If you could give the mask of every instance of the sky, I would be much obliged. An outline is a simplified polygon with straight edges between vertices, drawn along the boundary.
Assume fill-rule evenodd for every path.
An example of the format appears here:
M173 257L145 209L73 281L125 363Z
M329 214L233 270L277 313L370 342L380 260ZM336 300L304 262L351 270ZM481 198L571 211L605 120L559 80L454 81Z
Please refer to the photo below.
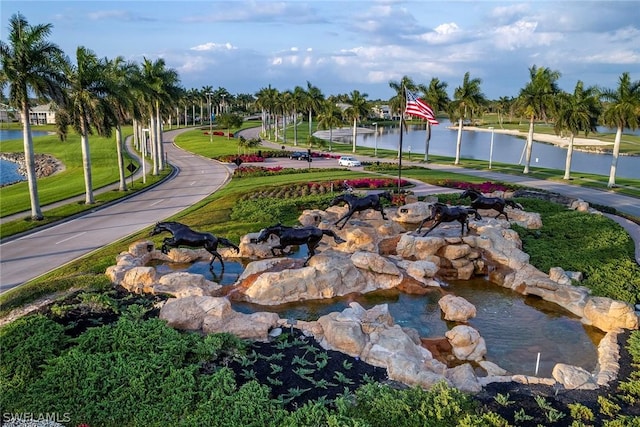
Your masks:
M95 0L57 1L3 0L0 4L1 38L6 43L9 17L20 12L30 24L53 24L50 41L59 45L74 63L76 49L81 45L102 57L113 58L119 55L132 62L164 58L167 67L177 70L184 89L224 88L232 94L254 94L270 85L281 91L307 86L307 82L319 88L325 96L347 93L356 90L368 95L369 100L386 100L395 95L389 84L408 76L417 84L428 84L434 77L446 83L449 96L461 85L466 72L481 80L481 90L488 99L516 96L529 80L530 66L547 67L560 73L559 87L571 93L579 79L586 85L615 89L622 72L629 72L633 81L640 80L640 1L634 1L454 1L351 0L347 1L262 0L214 1L99 1Z

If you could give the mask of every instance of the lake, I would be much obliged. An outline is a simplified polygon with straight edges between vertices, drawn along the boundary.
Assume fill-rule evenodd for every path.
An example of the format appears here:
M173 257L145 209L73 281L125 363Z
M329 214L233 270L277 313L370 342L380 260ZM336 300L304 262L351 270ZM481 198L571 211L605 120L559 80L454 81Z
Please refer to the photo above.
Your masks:
M26 177L18 173L18 164L8 161L0 159L0 187L8 184L26 180ZM0 141L6 141L19 139L20 141L23 137L23 133L22 130L10 130L0 129ZM32 137L46 136L49 132L43 131L32 131Z
M493 162L524 165L523 151L526 140L510 135L494 133L494 144L491 158ZM571 169L572 173L590 173L608 176L610 171L612 155L582 152L574 149ZM491 132L464 131L462 136L461 151L461 158L485 160L489 161L491 145ZM566 149L549 144L534 141L530 166L564 170L566 157ZM445 122L432 127L432 135L428 154L455 157L457 130L448 129L451 123ZM357 146L375 147L394 150L398 150L399 132L397 127L380 127L377 142L374 134L357 134ZM414 155L416 160L424 157L426 134L425 126L410 126L408 131L403 136L403 152ZM623 178L640 179L640 156L619 156L616 177Z

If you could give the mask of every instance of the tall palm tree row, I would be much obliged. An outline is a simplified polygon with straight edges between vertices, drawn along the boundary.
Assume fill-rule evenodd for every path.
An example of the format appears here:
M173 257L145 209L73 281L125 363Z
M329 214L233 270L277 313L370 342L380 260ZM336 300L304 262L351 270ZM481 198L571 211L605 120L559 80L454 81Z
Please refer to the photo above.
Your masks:
M353 124L352 135L352 152L355 153L356 151L357 125L358 121L369 114L370 108L367 101L368 94L359 92L358 90L353 90L349 95L347 102L349 106L345 109L344 114Z
M487 101L480 87L481 83L481 79L477 78L471 79L469 71L464 76L462 85L457 87L454 92L454 101L451 102L449 115L452 122L458 120L458 130L456 148L456 155L454 164L458 165L460 160L463 120L473 118L475 114L479 114Z
M37 188L34 147L29 117L30 106L29 93L31 92L40 99L51 100L55 103L62 102L67 81L64 71L66 59L62 50L55 44L47 41L52 29L52 24L31 26L22 14L15 14L10 18L7 42L0 40L0 81L10 85L9 94L9 103L21 111L23 119L23 141L32 219L39 220L43 219Z
M442 82L437 78L433 77L427 87L420 85L420 89L424 94L424 99L432 108L436 114L440 111L445 111L448 107L450 100L447 94L446 89L448 85L446 82ZM428 158L431 135L431 130L432 124L428 121L426 121L427 133L425 146L424 161L429 162Z

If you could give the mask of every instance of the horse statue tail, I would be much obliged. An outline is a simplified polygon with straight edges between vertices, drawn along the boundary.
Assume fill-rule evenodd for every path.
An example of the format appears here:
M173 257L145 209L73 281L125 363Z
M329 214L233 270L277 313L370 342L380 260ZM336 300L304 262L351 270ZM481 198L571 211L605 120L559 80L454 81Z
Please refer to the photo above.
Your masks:
M333 237L336 244L337 242L338 244L346 242L347 241L343 239L334 232L334 231L326 229L321 229L323 235L327 235Z
M516 209L523 210L524 210L523 206L522 205L518 203L513 201L514 200L505 199L505 201L506 205Z
M219 243L227 247L233 248L236 252L237 253L241 252L240 251L239 247L234 244L234 243L227 239L226 238L218 237L218 239Z

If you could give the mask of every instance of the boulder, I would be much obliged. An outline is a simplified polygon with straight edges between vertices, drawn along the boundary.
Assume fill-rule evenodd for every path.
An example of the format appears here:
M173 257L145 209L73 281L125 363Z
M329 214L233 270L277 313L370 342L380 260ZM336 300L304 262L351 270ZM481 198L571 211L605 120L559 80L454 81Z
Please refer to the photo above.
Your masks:
M454 356L460 360L466 360L479 361L486 355L486 345L484 340L480 335L478 331L469 326L463 325L459 325L446 332L445 335L451 344Z
M179 298L190 296L197 296L212 295L215 291L219 290L222 286L214 282L207 280L202 274L194 274L186 272L174 272L162 276L153 288L152 293L157 294L163 293Z
M465 299L461 297L450 294L442 296L438 302L439 305L444 314L444 319L446 320L460 322L466 322L468 319L476 316L476 307Z
M584 308L584 314L583 321L596 327L606 332L613 331L621 328L626 329L638 329L639 320L631 304L604 297L589 297Z
M582 368L565 364L559 363L554 366L552 372L552 376L557 382L561 384L567 389L593 390L598 388L594 378L591 373Z
M187 330L201 330L203 321L209 311L217 312L221 314L226 307L222 301L224 299L207 296L190 296L183 298L168 299L162 307L159 314L159 318L167 321L168 326L178 329Z

